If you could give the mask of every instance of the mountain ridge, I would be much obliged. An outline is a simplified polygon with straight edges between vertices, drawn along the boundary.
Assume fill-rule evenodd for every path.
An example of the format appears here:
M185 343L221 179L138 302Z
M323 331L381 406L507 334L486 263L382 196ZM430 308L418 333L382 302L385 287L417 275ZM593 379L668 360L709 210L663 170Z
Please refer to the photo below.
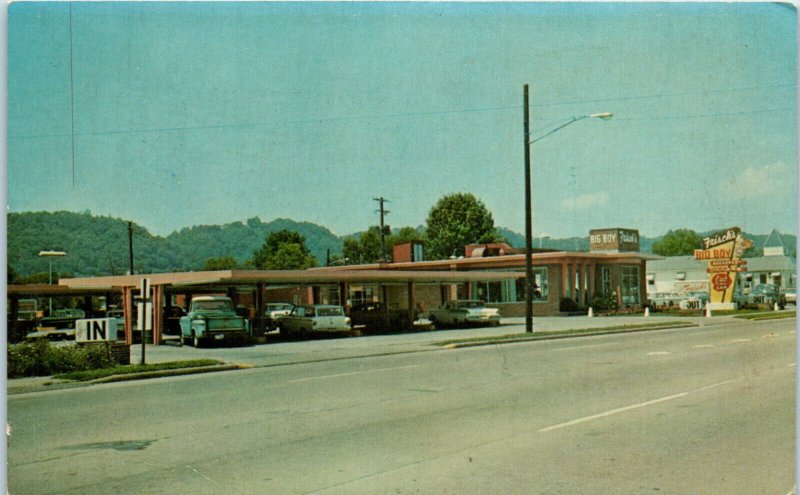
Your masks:
M51 261L55 279L58 273L68 273L77 276L94 276L124 274L129 270L128 249L128 221L120 218L93 214L88 211L79 213L66 211L40 212L16 212L7 214L7 247L8 265L17 275L26 276L49 271ZM146 227L133 223L134 269L135 273L150 273L201 270L207 259L228 256L234 257L240 264L251 258L254 251L262 246L269 233L284 229L300 232L305 237L307 246L320 264L324 264L328 255L341 255L344 239L359 238L362 231L340 236L325 227L311 222L282 218L278 218L265 222L256 216L243 221L185 227L166 236L152 235ZM588 232L587 235L558 239L535 237L533 247L572 251L588 251ZM498 232L514 247L524 247L524 236L507 228L497 227ZM41 250L62 250L68 253L67 257L49 260L37 256ZM640 252L652 253L652 244L663 236L653 238L640 236ZM796 235L783 234L789 255L795 252ZM762 246L769 234L749 235L757 248Z

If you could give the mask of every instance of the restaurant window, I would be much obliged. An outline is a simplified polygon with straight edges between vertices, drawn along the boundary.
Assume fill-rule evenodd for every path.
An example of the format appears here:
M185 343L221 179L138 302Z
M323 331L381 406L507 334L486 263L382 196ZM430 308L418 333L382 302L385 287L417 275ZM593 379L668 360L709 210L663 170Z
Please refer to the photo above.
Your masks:
M341 305L340 297L339 288L338 286L322 286L320 289L320 303L322 304Z
M371 286L351 286L349 291L350 303L352 305L376 301L375 296L376 294L374 288Z
M639 266L621 266L621 283L622 299L623 305L640 305L639 290Z
M512 280L490 282L476 282L473 286L473 294L476 299L480 299L488 303L500 303L525 302L525 294L524 290L526 279L523 277ZM547 301L548 295L548 289L547 268L544 267L540 268L534 268L533 273L534 290L533 295L533 301Z
M600 291L603 296L609 296L612 291L611 280L610 267L600 267Z

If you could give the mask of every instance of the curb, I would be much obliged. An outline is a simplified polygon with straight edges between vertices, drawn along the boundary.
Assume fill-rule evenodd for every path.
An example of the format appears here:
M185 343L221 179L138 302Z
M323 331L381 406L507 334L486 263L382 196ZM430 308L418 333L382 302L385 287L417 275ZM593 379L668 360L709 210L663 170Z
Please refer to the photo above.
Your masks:
M82 383L90 384L109 383L154 378L216 372L250 368L253 366L234 364L226 364L224 365L219 365L176 369L114 375L87 381Z
M700 324L689 322L666 322L663 326L636 327L613 330L605 330L601 328L594 331L590 329L562 334L548 334L544 332L538 335L507 339L488 338L488 340L440 345L433 343L426 344L427 348L408 349L388 352L368 353L356 356L333 357L304 360L288 363L267 364L262 366L257 366L242 364L228 364L209 366L114 375L82 382L78 381L50 382L47 386L33 385L16 388L7 386L6 391L8 395L14 395L39 391L45 391L86 386L97 384L196 374L255 368L285 366L300 364L344 360L391 355L454 349L545 340L554 340L583 337L630 333L657 330L700 327Z
M447 344L441 347L443 349L453 349L494 345L547 340L557 340L570 338L607 335L631 333L669 329L690 328L699 327L699 324L690 322L676 324L666 324L662 326L654 326L613 330L607 330L599 329L595 332L588 329L585 331L577 331L573 333L558 334L548 335L544 334L537 336L529 336L507 339L489 339L481 341Z

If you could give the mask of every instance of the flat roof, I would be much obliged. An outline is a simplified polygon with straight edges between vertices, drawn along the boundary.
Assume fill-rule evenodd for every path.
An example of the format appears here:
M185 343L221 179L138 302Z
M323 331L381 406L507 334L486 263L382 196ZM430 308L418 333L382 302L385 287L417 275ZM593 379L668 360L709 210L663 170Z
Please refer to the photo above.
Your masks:
M72 288L68 286L60 285L38 284L23 284L19 285L7 285L7 296L20 298L27 297L60 296L70 296L93 295L93 294L102 295L106 294L110 290L104 289Z
M524 272L499 271L428 271L360 269L340 269L338 267L307 270L229 270L148 274L60 279L58 284L73 289L100 290L124 287L139 287L142 278L148 278L151 285L168 285L174 287L193 287L254 285L260 283L283 286L346 283L381 283L385 284L420 283L454 283L476 281L494 281L524 278Z
M525 265L525 253L480 257L461 257L454 259L408 262L379 263L359 265L313 268L308 271L336 270L375 270L390 271L399 270L423 272L429 270L464 270L462 273L469 273L465 270L498 270L500 265L517 268ZM565 262L579 261L601 263L618 263L661 260L663 256L637 252L589 252L551 251L549 252L532 252L531 257L534 266L540 266L548 264L558 264Z

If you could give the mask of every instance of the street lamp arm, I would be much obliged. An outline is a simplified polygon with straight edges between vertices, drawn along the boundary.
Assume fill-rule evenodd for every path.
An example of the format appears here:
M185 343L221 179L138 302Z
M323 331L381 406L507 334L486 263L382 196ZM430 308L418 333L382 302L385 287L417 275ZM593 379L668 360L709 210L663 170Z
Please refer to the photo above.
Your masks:
M528 145L534 144L536 142L562 129L567 126L572 124L580 120L588 118L598 118L602 120L608 120L613 117L613 113L604 112L602 113L590 114L572 117L569 121L555 128L543 135L535 139L528 141Z

